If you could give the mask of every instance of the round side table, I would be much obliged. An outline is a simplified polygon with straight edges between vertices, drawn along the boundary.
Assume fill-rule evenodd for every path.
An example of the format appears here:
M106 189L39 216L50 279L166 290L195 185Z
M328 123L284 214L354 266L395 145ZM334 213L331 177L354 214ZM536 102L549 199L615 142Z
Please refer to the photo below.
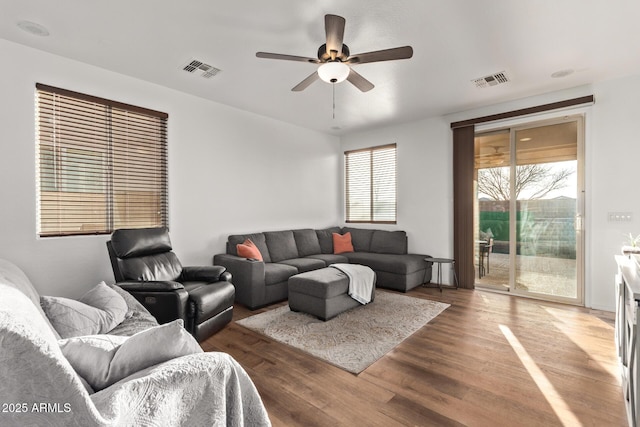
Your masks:
M448 258L441 258L427 257L424 261L431 262L437 265L437 285L441 292L443 288L442 285L442 277L441 266L443 263L450 264L454 275L455 286L446 286L458 289L459 285L455 269L455 260Z

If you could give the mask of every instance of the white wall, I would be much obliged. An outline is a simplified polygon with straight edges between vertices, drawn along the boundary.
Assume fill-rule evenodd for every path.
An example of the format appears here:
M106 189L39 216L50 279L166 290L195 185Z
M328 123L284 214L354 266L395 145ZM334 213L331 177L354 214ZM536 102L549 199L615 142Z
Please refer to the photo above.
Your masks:
M453 253L453 231L451 222L453 201L452 162L452 153L451 134L448 123L442 116L395 126L347 135L342 138L342 147L344 151L393 143L397 143L397 224L392 226L376 225L372 227L366 224L351 226L365 228L382 228L392 230L403 230L407 232L410 252L431 255L437 257L451 257Z
M640 75L571 89L435 118L349 135L341 139L344 150L398 142L398 223L396 228L406 230L410 236L410 249L438 256L450 256L452 252L452 136L449 127L451 122L503 112L593 94L596 100L595 105L571 110L585 115L585 206L585 239L586 243L585 266L585 303L589 307L611 311L615 309L613 278L616 271L614 255L619 254L626 233L640 234L640 185L636 182L640 163L640 134L636 128L640 115ZM608 222L606 212L633 212L634 221L623 223ZM550 117L559 113L524 118L532 121Z
M628 233L640 234L640 176L640 133L637 128L640 122L640 76L626 78L600 83L594 86L596 101L593 110L591 129L591 167L587 175L591 189L591 213L589 223L592 240L591 256L587 263L587 268L591 276L592 288L592 307L614 310L615 306L613 277L616 271L613 255L620 254L620 248ZM633 221L623 223L609 222L607 212L633 212Z
M233 233L297 227L323 227L338 224L341 220L340 146L338 138L262 117L64 58L0 40L0 98L0 257L13 261L25 271L42 294L69 296L78 296L101 280L113 281L105 245L108 236L90 236L40 239L36 236L34 86L38 82L166 112L169 116L169 194L171 235L174 248L184 264L210 264L214 253L223 252L227 234Z

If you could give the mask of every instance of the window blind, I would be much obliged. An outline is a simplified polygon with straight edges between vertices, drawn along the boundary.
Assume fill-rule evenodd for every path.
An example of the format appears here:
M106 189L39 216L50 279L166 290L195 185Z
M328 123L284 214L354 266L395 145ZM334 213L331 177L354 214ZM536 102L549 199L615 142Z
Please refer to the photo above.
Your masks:
M107 234L118 228L136 228L168 225L167 165L167 114L49 86L36 84L36 122L37 154L36 158L38 203L38 233L41 237L92 234Z
M396 144L387 145L345 152L346 200L346 222L375 223L396 223Z

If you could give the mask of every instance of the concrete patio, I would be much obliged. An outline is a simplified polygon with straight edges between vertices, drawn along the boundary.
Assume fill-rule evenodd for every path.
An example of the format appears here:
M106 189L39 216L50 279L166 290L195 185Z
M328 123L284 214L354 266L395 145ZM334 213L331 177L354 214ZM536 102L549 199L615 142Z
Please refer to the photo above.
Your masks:
M576 298L576 260L549 257L517 255L516 260L517 268L516 289L545 295ZM480 279L478 273L477 258L476 261L476 285L504 290L508 290L509 280L509 254L491 253L488 260L489 266L485 258L485 275Z

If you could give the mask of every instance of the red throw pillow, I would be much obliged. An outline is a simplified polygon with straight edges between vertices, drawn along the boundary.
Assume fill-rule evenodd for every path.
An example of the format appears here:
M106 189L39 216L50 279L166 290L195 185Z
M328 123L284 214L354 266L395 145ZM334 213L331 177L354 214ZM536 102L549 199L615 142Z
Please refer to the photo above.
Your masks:
M336 233L332 233L333 238L334 254L338 254L350 252L355 252L352 244L350 231L342 235Z
M242 244L236 244L237 252L238 256L250 259L256 259L263 262L263 258L258 248L250 239L246 239Z

